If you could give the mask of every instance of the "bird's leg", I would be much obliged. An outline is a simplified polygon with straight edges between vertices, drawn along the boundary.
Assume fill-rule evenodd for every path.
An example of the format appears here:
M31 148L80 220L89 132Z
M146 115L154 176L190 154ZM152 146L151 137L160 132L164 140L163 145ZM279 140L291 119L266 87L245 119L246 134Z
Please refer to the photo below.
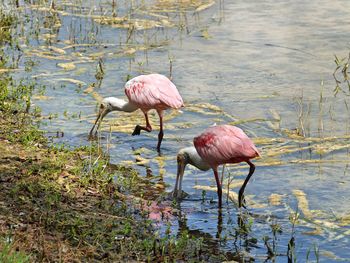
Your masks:
M223 228L222 224L223 224L222 212L221 208L218 212L218 216L217 231L216 238L220 239Z
M217 190L219 202L219 208L223 207L222 206L222 188L218 173L217 168L218 167L214 168L213 167L214 175L216 180L217 186Z
M146 132L151 132L152 130L152 128L149 122L148 115L146 111L144 114L145 115L146 123L146 127L138 125L137 124L132 134L132 136L136 135L140 135L141 130L148 131Z
M244 206L242 207L246 208L245 205L244 191L247 184L250 178L254 172L255 170L255 165L248 160L247 162L250 167L249 173L246 178L244 182L239 191L238 199L239 207L240 207Z
M162 112L158 112L160 121L160 130L158 136L158 138L157 151L160 152L160 148L164 133L163 130L163 119Z

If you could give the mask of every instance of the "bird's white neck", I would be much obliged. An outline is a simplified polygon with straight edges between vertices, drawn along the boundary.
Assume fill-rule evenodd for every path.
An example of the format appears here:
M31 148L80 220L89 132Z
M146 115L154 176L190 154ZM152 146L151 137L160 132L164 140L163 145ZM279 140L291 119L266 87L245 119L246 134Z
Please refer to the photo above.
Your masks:
M135 111L139 108L138 107L130 102L128 102L122 99L111 97L103 99L103 103L104 103L111 106L110 110L112 111L116 111L131 112Z
M180 150L179 153L184 153L186 154L188 158L187 162L192 165L203 171L206 171L210 169L212 167L202 159L199 155L195 148L195 147L191 146L193 147L188 147Z

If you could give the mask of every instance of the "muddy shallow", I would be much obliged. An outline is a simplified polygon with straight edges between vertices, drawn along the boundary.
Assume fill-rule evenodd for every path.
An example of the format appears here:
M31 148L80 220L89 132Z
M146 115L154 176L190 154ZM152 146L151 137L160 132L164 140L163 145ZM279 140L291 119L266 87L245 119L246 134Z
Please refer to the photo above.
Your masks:
M269 1L262 3L221 1L215 2L181 1L174 5L169 1L153 1L144 6L139 2L120 1L114 15L130 20L105 19L101 22L100 14L113 18L112 5L104 0L81 9L59 0L54 15L42 6L27 6L26 12L48 23L33 22L31 30L39 30L38 39L31 38L24 48L27 56L37 63L30 73L36 81L46 86L46 97L38 97L35 103L41 107L45 116L53 115L52 120L45 120L42 128L50 132L62 131L65 136L52 139L56 143L63 143L75 146L88 144L87 135L95 118L97 99L106 96L124 96L123 86L128 76L151 72L158 72L169 76L170 60L172 61L172 77L187 105L180 114L168 112L161 158L155 152L157 132L132 137L133 126L143 121L141 112L133 114L111 113L102 126L101 142L109 151L112 162L134 166L143 175L151 173L167 184L166 192L172 191L176 173L176 153L180 148L191 145L193 137L212 124L231 123L241 127L256 143L263 157L255 162L257 169L246 189L248 197L248 215L245 211L245 224L238 228L238 211L232 200L223 206L222 217L218 216L216 192L204 187L215 186L212 171L202 172L188 166L184 178L184 190L191 195L181 203L181 215L172 222L173 232L186 230L205 239L208 244L238 254L242 258L260 261L267 259L267 249L263 239L268 235L271 246L273 242L272 226L280 224L282 232L276 234L277 262L285 262L288 243L293 234L295 241L295 257L302 262L308 257L314 261L318 255L321 262L350 261L349 218L350 209L348 195L350 189L349 170L349 124L348 97L341 93L334 97L335 82L332 75L335 68L334 56L348 57L349 35L346 25L350 22L350 3L346 1L275 2ZM245 165L228 167L231 177L241 181L249 170ZM96 78L99 58L103 61L103 78L99 84ZM151 119L156 131L159 124L155 114ZM294 226L291 218L296 212L300 215ZM247 225L249 230L241 231ZM230 190L237 192L237 187Z

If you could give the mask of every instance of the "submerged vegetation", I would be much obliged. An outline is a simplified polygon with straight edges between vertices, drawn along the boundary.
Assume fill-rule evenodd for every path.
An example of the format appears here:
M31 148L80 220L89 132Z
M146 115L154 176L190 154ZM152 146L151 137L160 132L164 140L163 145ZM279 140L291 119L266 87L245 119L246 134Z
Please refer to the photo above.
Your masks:
M216 206L212 193L216 191L209 179L204 183L194 170L188 171L195 183L194 188L201 194L200 201L189 199L183 210L178 203L166 199L167 179L173 175L169 166L175 166L176 148L169 155L154 156L153 151L145 147L130 149L130 158L115 165L110 162L110 153L124 155L123 148L111 148L110 137L118 137L120 133L130 134L136 124L144 119L139 113L106 118L101 128L102 139L98 142L76 147L55 142L64 132L63 122L73 121L75 130L93 121L95 104L104 94L108 79L117 73L121 84L135 75L153 72L151 55L163 55L169 60L160 67L171 78L177 78L176 66L177 60L169 49L175 31L182 42L183 33L208 42L216 38L207 24L202 24L200 14L219 4L223 9L223 1L201 0L161 1L97 1L93 7L86 1L6 1L6 7L0 2L0 258L0 262L75 261L136 261L157 262L190 261L219 262L232 260L241 262L286 260L290 262L319 261L321 256L333 260L346 260L323 248L322 243L302 244L309 237L336 242L349 238L349 213L314 209L315 204L301 182L310 166L319 172L310 172L319 181L323 180L325 170L336 165L345 166L333 183L346 186L350 131L348 100L329 100L323 81L314 103L302 93L287 104L295 108L295 118L284 118L283 112L269 102L266 116L243 119L224 110L220 102L186 101L185 111L189 119L181 118L181 112L173 111L165 115L168 141L178 143L191 140L183 131L218 123L227 123L243 127L252 137L261 150L263 158L256 161L260 178L280 174L276 170L281 169L283 176L289 173L303 178L287 192L275 188L260 195L247 195L248 211L236 211L237 195L234 190L241 185L244 166L228 165L224 182L224 191L227 195L227 209L224 214L211 208ZM349 95L349 58L336 58L334 76L336 87L333 93ZM74 100L76 104L72 110L64 99ZM220 23L222 18L213 15L210 20ZM146 169L144 176L131 167ZM151 112L149 121L156 122L156 115ZM344 114L336 114L335 105L341 108ZM265 102L270 95L254 98ZM344 127L337 127L338 119L343 120ZM292 180L287 176L277 180ZM215 81L221 80L222 76L218 74ZM107 147L103 142L107 133ZM129 69L120 73L122 66ZM58 130L50 131L55 124ZM46 105L45 110L36 105ZM82 113L84 106L90 110ZM196 86L188 86L196 92ZM193 210L194 203L199 207Z
M333 73L333 76L336 84L333 92L335 96L340 92L348 96L350 95L350 81L349 70L350 56L350 52L348 56L349 57L339 58L335 54L335 59L334 61L336 65L336 67Z
M4 9L0 8L0 44L3 45L7 43L10 43L12 38L12 34L11 31L15 26L16 19L15 16L10 13L6 13Z
M108 159L96 146L82 147L71 150L63 146L48 146L42 132L35 123L38 111L31 109L27 101L32 95L33 90L32 85L16 84L8 79L6 91L1 98L0 121L0 172L1 176L0 209L0 259L9 262L53 261L66 262L81 260L138 260L142 261L195 260L206 260L214 256L203 243L201 239L193 238L185 231L178 236L173 236L170 232L163 236L156 232L156 227L150 217L159 218L164 217L163 210L172 208L162 208L155 203L142 198L143 194L138 190L143 181L134 170L108 164ZM152 183L148 182L142 191L152 190Z
M159 197L157 180L141 178L135 170L121 166L109 164L108 155L101 150L99 143L73 149L64 145L49 145L50 135L40 129L40 122L43 118L40 108L33 103L34 100L45 98L45 86L41 86L31 79L18 79L7 73L18 68L20 57L28 51L15 48L16 39L10 29L15 28L15 18L0 7L0 35L2 44L0 95L0 178L1 187L0 196L0 262L40 262L47 261L54 262L91 261L128 261L132 260L153 262L181 260L190 261L222 261L233 256L219 253L203 242L203 238L196 238L185 229L174 236L170 228L164 233L159 231L158 220L170 221L174 209L170 203L161 205L156 201ZM61 48L50 46L41 47L42 51L31 50L31 55L43 58L70 61L65 55L67 50L74 47ZM50 12L45 23L55 20L53 24L44 26L54 30L59 22L53 0ZM99 87L104 76L103 61L99 59L95 77ZM76 70L74 62L61 62L56 65L66 71ZM37 63L29 58L24 63L26 71L30 72ZM81 86L85 84L73 79L61 78L61 80L76 83ZM80 59L77 63L89 62L89 59ZM46 35L48 42L52 36ZM126 54L135 53L126 50Z

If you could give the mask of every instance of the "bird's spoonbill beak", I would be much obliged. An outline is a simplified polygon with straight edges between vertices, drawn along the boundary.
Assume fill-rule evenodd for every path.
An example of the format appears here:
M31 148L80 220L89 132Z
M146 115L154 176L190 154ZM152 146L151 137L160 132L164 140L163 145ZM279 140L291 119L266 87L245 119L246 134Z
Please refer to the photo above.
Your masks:
M175 188L173 193L175 198L182 198L182 181L186 165L186 158L184 155L180 154L177 157L177 175Z
M97 135L97 130L98 130L103 119L110 111L104 104L101 104L99 110L96 120L91 130L90 129L89 137L92 138ZM93 134L96 126L97 123L97 126L95 134Z

